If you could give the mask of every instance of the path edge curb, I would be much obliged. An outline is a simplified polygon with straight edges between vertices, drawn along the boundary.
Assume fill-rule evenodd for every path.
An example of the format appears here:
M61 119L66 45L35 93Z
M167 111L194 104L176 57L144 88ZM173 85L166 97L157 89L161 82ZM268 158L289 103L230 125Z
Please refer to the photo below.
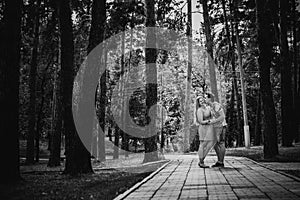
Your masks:
M162 163L167 161L168 162L170 161L166 160L160 160L158 161L157 161L145 163L138 165L139 164L135 165L128 166L118 167L106 167L100 168L96 168L95 167L96 171L107 170L118 170L122 171L122 169L127 168L138 167L147 166L153 164L157 164Z
M284 172L280 170L277 170L273 168L267 166L256 161L246 157L243 157L257 164L258 165L270 170L286 176L295 180L296 181L300 182L300 178L299 178L295 176Z
M171 161L170 159L168 162L167 162L162 166L155 171L153 172L148 176L141 181L137 183L129 189L127 190L123 193L114 198L114 200L121 200L125 198L131 193L137 189L143 184L152 178L168 165Z

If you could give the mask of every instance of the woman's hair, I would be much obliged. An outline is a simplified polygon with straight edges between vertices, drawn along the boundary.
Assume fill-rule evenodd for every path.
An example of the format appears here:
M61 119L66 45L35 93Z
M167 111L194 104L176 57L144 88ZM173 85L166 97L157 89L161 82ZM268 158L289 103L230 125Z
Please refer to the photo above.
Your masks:
M196 121L198 121L197 114L198 109L202 106L201 105L200 101L201 97L197 97L196 99L196 103L195 116Z

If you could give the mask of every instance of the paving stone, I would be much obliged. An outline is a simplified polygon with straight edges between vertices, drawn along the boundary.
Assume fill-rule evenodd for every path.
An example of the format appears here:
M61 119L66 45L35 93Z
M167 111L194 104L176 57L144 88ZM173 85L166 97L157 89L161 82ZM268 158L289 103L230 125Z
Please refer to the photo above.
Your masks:
M123 198L118 199L138 199L165 200L170 199L175 200L180 199L215 200L219 199L226 200L226 199L233 200L237 199L242 200L259 200L272 199L276 200L293 199L300 199L300 182L289 177L271 170L243 157L226 157L225 168L199 168L197 164L198 162L197 155L166 155L166 158L172 161L154 176L130 192ZM213 165L216 161L216 157L208 156L204 162L208 165Z

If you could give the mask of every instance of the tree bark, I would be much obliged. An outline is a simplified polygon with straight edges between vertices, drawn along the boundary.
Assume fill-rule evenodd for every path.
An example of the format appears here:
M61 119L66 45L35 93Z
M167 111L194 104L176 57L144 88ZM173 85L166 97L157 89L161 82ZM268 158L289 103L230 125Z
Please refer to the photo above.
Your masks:
M232 85L232 86L230 102L227 112L226 111L227 117L226 121L228 121L228 131L227 129L228 134L226 134L226 146L228 147L232 147L234 146L233 143L235 136L236 136L235 133L236 132L235 127L237 124L234 122L236 118L236 116L234 116L234 107L235 91L233 84Z
M20 179L19 162L19 96L20 54L21 32L22 0L5 0L4 3L5 4L0 32L0 73L0 124L1 136L0 145L1 159L5 161L0 172L0 182L5 183L18 181Z
M57 2L57 7L59 15L59 20L61 36L61 64L62 86L62 99L64 111L63 110L64 129L66 137L66 161L64 173L74 175L81 173L89 173L93 172L91 165L91 161L89 152L84 146L77 133L73 118L72 109L72 96L73 92L74 70L74 47L71 12L69 0L61 0Z
M121 71L120 73L122 77L120 87L121 96L121 100L120 104L122 105L121 108L121 119L122 123L120 129L121 127L122 144L122 148L125 152L125 157L128 157L129 155L129 141L127 133L124 131L126 127L125 120L124 121L126 114L126 106L125 102L126 98L127 95L125 86L126 84L125 62L125 44L126 36L125 32L126 28L126 24L122 25L123 29L122 32L122 36L121 40L122 40L121 50L122 54L121 59Z
M259 91L258 94L259 92L257 99L257 104L256 117L255 128L255 132L254 145L258 146L261 145L262 142L261 123L262 114L261 109L261 95Z
M256 12L257 22L257 36L259 52L259 59L258 57L260 80L260 89L262 100L263 108L264 116L263 114L264 129L263 133L264 137L264 158L270 158L275 157L278 153L277 135L276 120L276 116L274 103L273 96L270 79L270 73L272 54L272 41L269 39L272 38L271 29L271 11L269 1L265 0L256 0L256 4L257 8Z
M239 146L239 147L243 145L243 137L242 110L242 102L241 97L239 93L239 88L238 86L236 66L235 51L236 37L234 29L238 29L238 24L236 23L237 19L237 13L236 2L235 0L231 0L229 4L230 9L230 13L232 17L232 19L230 22L231 28L232 52L231 50L232 55L231 62L232 66L233 82L235 89L235 99L236 105L235 103L237 115L236 119L237 129L237 146Z
M38 55L39 35L40 17L40 13L39 9L40 9L41 0L37 0L35 3L33 0L35 11L35 20L33 30L34 28L33 38L34 38L32 51L31 58L30 77L29 88L30 92L29 113L29 127L27 135L27 140L26 163L29 164L33 164L34 162L34 139L37 133L36 130L36 81L37 73Z
M119 157L119 140L120 130L118 126L117 125L113 125L115 126L114 137L114 148L113 159L118 159Z
M292 146L293 138L293 118L295 117L293 114L293 101L292 86L291 65L289 52L289 48L287 38L287 23L288 25L287 17L289 5L289 1L285 0L280 0L280 48L281 70L281 115L282 121L281 125L282 129L282 145L288 147Z
M60 65L61 67L60 59L60 55L58 55L58 65L55 71L54 78L53 98L52 113L52 122L54 125L53 129L51 129L51 133L50 138L51 136L50 149L50 156L48 164L49 167L53 167L60 166L61 143L62 122L62 112L61 95L62 97L61 90L62 87L61 82L61 76ZM59 47L60 49L60 45L59 43Z
M147 29L146 34L146 50L145 54L146 68L146 110L148 114L150 109L150 108L158 102L157 94L157 67L156 69L157 50L149 47L156 47L156 32L152 29ZM156 133L156 122L152 127L148 126L147 131L149 137L144 140L145 150L144 163L153 161L158 160L157 143L157 135L152 133L154 130ZM147 28L151 27L155 27L155 9L153 0L146 0L146 26ZM155 118L151 120L156 120ZM148 123L150 120L147 120Z
M106 0L94 0L92 6L92 16L91 27L89 35L88 53L89 53L98 45L102 42L104 41L105 35L106 12Z
M41 123L43 115L43 111L45 99L45 93L44 95L45 88L44 88L46 80L46 76L48 68L51 65L48 65L44 71L43 73L43 77L42 79L40 91L41 95L41 100L39 109L37 117L35 140L36 153L35 158L35 162L39 162L40 154L40 147L39 145L40 141L40 137L42 129L42 123Z
M106 160L105 154L105 124L106 98L106 90L107 92L106 83L106 72L104 72L100 78L99 84L100 84L101 91L98 91L99 101L98 110L99 108L98 117L99 123L99 127L103 132L104 134L101 134L101 131L98 130L98 149L99 161L101 162Z
M94 0L92 6L92 15L91 28L89 38L88 53L89 53L98 45L104 41L105 37L105 33L106 13L106 0ZM100 94L98 95L100 99L99 101L99 105L97 114L99 122L100 128L101 128L103 133L105 132L105 118L106 96L106 73L103 73L101 78L100 79L99 83L100 85L99 90L100 88ZM105 161L105 134L101 134L101 130L99 133L98 144L99 161ZM101 52L99 56L103 57L104 53L105 52Z
M293 92L294 110L299 110L300 106L300 103L298 102L299 96L298 88L300 85L298 85L299 79L300 81L299 70L298 59L298 55L297 38L298 40L297 33L298 35L297 28L297 22L298 24L296 17L296 4L295 0L291 0L292 4L292 14L293 24L292 28L293 34L293 63L294 67L293 70L294 85ZM300 115L298 112L297 116L293 119L294 126L293 124L294 130L294 136L295 142L299 142L300 137L299 130L300 119Z
M189 152L190 150L190 126L191 128L190 121L190 104L191 98L190 94L191 88L191 82L192 62L192 4L191 0L187 0L188 8L188 16L187 31L188 51L188 59L186 87L185 103L184 118L184 138L183 145L184 143L183 150L185 152Z

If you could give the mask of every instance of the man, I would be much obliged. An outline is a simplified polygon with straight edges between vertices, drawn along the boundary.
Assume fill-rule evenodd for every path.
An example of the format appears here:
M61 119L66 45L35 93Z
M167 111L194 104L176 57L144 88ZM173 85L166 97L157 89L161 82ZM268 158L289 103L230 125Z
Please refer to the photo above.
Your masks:
M214 119L210 120L210 124L213 124L214 130L216 134L217 140L214 146L214 149L217 155L218 159L218 161L213 165L210 167L224 167L224 163L225 151L226 151L225 146L225 131L226 127L225 114L222 105L214 100L214 95L210 93L208 93L206 97L206 101L211 107L213 118Z

